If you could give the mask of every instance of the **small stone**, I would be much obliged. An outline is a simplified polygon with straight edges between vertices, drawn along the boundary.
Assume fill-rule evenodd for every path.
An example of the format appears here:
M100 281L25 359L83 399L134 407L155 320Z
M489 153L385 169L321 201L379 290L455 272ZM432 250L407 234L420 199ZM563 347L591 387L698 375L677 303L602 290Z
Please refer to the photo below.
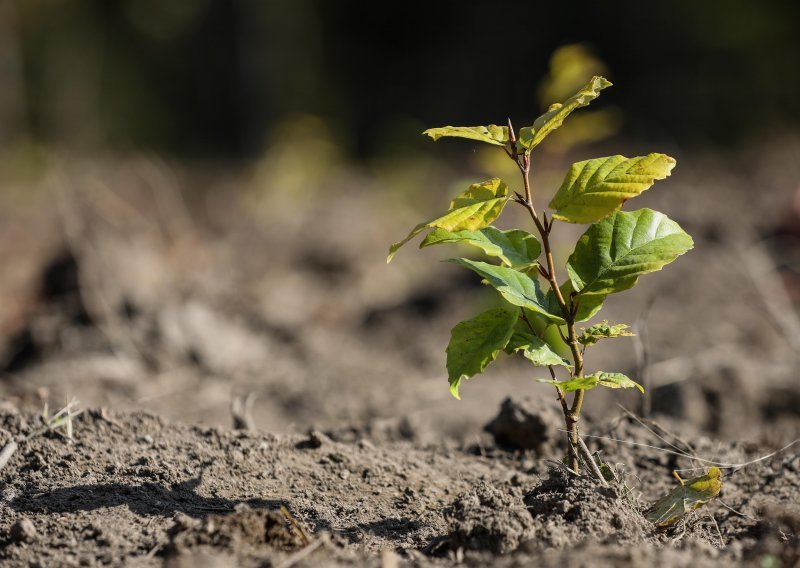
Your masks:
M369 440L365 439L361 439L357 442L357 446L359 449L366 450L373 450L376 448L375 447Z
M21 517L10 527L9 534L10 539L14 542L18 542L31 543L37 538L37 531L32 521L26 517Z
M309 433L307 438L296 445L296 448L301 449L318 449L324 444L332 443L331 439L321 432L314 430Z

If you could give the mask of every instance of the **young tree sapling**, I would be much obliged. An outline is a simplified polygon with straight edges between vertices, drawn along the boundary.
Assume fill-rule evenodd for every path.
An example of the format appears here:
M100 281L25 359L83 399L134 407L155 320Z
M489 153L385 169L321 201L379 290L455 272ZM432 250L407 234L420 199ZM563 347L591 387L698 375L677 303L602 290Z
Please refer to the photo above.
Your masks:
M475 246L498 263L459 258L450 260L473 271L500 294L501 304L454 326L447 350L447 367L451 392L457 399L462 381L482 372L501 353L520 353L535 366L549 368L550 379L537 379L555 387L562 408L567 434L566 464L577 473L580 469L578 424L586 392L597 387L644 389L623 373L599 371L587 373L584 364L585 351L603 339L630 336L627 325L602 322L579 331L577 325L596 316L608 295L631 289L642 274L657 271L694 247L691 237L665 215L647 208L628 212L620 210L625 202L670 175L676 160L659 152L632 158L616 155L573 163L549 204L551 214L536 211L531 180L531 154L547 135L559 127L574 110L587 105L612 84L603 77L593 77L586 86L564 102L554 104L531 125L515 132L509 120L508 126L444 127L424 131L434 140L444 137L461 137L500 147L517 166L521 175L522 192L513 191L499 177L472 185L453 199L447 212L414 227L406 238L390 246L388 263L402 246L422 232L429 230L419 248L446 243L460 243ZM550 239L557 222L589 225L566 262L567 278L559 283ZM536 235L521 229L503 230L491 226L510 201L526 209L536 229ZM563 358L545 338L544 329L554 325L570 349L571 359ZM556 367L563 367L570 374L566 380L556 379ZM543 291L540 277L548 288Z

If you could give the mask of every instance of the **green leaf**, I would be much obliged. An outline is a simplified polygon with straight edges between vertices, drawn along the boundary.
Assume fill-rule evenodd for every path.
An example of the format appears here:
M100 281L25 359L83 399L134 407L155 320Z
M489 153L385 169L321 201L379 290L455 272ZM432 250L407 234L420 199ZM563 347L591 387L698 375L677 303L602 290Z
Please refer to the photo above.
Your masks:
M692 238L681 229L679 225L661 213L648 209L644 209L632 212L617 212L590 227L579 240L574 251L568 260L567 268L570 279L582 302L592 295L605 295L622 291L633 287L641 275L658 270L692 248L693 244Z
M583 322L588 320L595 316L602 307L607 295L588 295L586 296L577 296L574 301L578 303L578 308L575 320L577 322Z
M607 295L576 296L572 300L573 303L578 302L578 308L575 319L576 322L582 322L591 319L601 309ZM553 291L549 289L545 297L547 310L551 313L558 314L562 313L560 307ZM569 305L574 289L571 281L567 279L560 287L561 293L565 301Z
M673 158L663 154L652 153L646 156L628 158L618 155L579 162L572 165L560 188L548 206L557 211L553 217L562 221L573 223L592 223L600 220L621 207L627 200L640 194L653 185L655 181L668 177L676 162Z
M435 229L427 235L421 244L420 248L443 243L466 243L482 249L487 255L499 258L507 266L520 269L529 268L537 264L537 260L541 252L541 245L534 235L522 230L513 230L503 231L491 226L475 231L464 231L452 232L442 229Z
M660 527L665 527L675 522L685 514L709 502L719 494L722 485L720 468L712 467L707 470L706 475L683 481L682 479L680 485L662 497L644 513L647 520Z
M408 234L406 238L390 246L387 264L391 261L401 247L427 228L439 228L453 232L465 230L472 231L486 227L498 217L508 201L508 186L497 177L487 181L472 185L453 200L447 213L430 221L418 225Z
M451 337L447 350L447 367L451 393L456 399L460 399L458 390L462 378L469 378L482 372L488 364L495 360L497 355L507 344L513 333L513 329L518 317L518 311L507 306L489 309L472 319L458 323L451 331Z
M629 326L625 324L608 325L607 319L586 329L585 328L582 334L578 339L580 343L586 346L594 345L602 339L607 339L626 336L634 336L635 334L628 332Z
M532 278L526 274L514 269L461 258L463 259L452 259L448 261L467 267L481 276L492 286L511 304L529 309L553 323L564 324L565 322L559 311L552 312L548 311L548 306L545 295L541 290L538 279Z
M599 96L599 92L613 84L602 77L595 76L577 93L562 103L556 103L550 106L547 112L536 119L532 127L521 128L519 133L518 148L528 153L540 143L548 134L561 126L565 118L576 109L586 106L593 100Z
M611 388L636 388L644 393L643 387L623 374L617 373L598 372L591 375L583 377L577 377L566 381L562 381L538 379L538 382L552 384L564 392L570 392L578 390L588 390L600 386Z
M528 359L536 366L544 366L559 365L570 368L572 367L569 361L563 358L559 355L543 340L531 334L518 332L513 334L505 348L506 353L510 354L521 351L524 357Z
M428 136L435 141L443 137L455 137L471 139L499 146L504 146L509 140L508 126L499 126L491 124L487 126L459 127L447 126L425 130L422 134Z

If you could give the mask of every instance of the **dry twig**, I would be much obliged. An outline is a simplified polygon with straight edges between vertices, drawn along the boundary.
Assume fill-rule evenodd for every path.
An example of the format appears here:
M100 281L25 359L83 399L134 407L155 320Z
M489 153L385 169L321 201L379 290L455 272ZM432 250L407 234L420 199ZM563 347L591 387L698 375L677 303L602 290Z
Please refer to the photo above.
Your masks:
M0 470L4 467L13 455L18 447L16 440L12 438L5 445L0 453Z
M774 263L760 242L755 242L750 247L739 249L739 255L746 268L743 272L749 276L753 285L759 294L769 313L784 338L795 351L800 355L800 318L797 314L787 291L776 271Z
M601 485L608 486L608 483L602 474L600 469L582 438L579 435L578 440L579 449L583 457L587 467L590 469Z
M317 549L328 544L329 539L327 534L322 534L314 541L308 544L303 548L290 556L275 568L290 568L310 555Z

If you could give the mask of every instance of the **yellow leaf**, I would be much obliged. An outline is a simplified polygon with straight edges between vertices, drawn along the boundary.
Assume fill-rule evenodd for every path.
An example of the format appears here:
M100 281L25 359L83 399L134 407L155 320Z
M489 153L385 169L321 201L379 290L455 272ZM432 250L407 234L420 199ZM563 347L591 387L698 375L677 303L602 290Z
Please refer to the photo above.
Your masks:
M707 503L718 495L722 486L720 469L716 467L710 467L705 475L684 481L677 487L662 497L645 512L645 518L659 527L668 527L687 513Z

